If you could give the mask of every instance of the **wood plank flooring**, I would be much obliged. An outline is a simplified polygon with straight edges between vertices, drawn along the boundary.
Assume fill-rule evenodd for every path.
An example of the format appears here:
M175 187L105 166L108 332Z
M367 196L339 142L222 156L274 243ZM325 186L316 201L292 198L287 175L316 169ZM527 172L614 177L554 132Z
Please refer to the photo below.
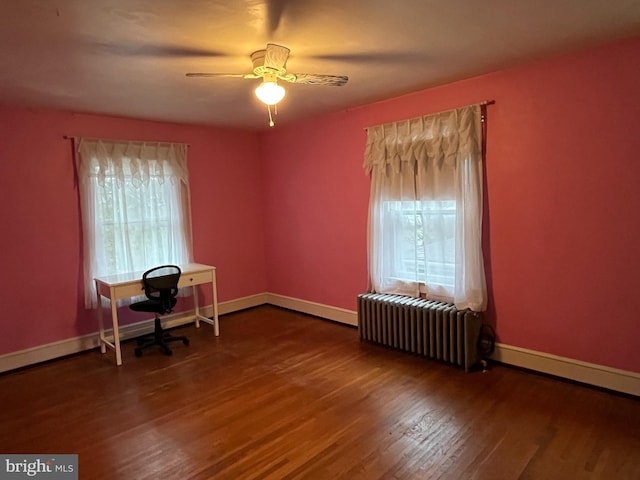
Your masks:
M215 339L211 328L187 326L177 329L189 337L192 345L174 344L171 358L151 350L140 359L133 356L134 343L124 343L122 368L115 367L112 351L103 356L96 350L0 375L0 453L77 453L81 479L109 479L458 479L640 479L640 400L502 366L494 366L487 372L466 374L462 370L359 341L357 329L269 306L265 306L221 317L221 336Z

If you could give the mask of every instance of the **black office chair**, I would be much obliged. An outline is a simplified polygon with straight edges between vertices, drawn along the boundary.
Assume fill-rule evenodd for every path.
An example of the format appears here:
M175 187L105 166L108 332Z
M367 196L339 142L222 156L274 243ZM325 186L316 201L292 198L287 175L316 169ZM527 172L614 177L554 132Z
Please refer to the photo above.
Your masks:
M143 274L142 282L147 300L142 301L131 304L130 308L135 311L155 313L154 332L140 337L136 339L138 345L135 349L135 356L140 358L144 349L153 346L159 346L165 355L171 355L172 353L167 344L176 341L182 341L184 345L189 345L189 340L183 336L174 336L163 330L159 316L170 313L177 302L178 284L181 273L179 266L165 265L150 269Z

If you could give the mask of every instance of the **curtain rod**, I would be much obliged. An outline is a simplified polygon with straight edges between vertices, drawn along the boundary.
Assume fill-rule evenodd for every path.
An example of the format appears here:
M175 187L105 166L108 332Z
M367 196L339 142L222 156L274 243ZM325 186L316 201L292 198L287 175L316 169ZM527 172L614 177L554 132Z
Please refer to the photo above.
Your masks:
M123 143L127 142L136 143L162 144L178 144L185 145L190 148L191 144L178 142L149 141L139 140L131 140L113 139L93 137L80 136L68 135L63 135L63 139L69 139L73 140L81 138L89 140L95 140L113 142Z
M470 104L449 109L431 113L432 114L427 114L417 117L412 118L419 118L424 116L433 115L441 113L445 113L462 108L474 106L478 105L479 106L483 106L495 104L495 100L491 99L490 100L486 100L478 103ZM376 126L381 126L404 121L412 119L404 119L402 120L394 121L367 127L364 128L365 131Z

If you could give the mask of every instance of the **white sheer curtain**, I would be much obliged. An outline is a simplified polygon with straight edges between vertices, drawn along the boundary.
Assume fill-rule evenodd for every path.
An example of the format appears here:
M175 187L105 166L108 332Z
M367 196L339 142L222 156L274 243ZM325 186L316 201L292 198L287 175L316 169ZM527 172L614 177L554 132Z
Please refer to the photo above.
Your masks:
M85 138L75 138L75 157L81 204L83 240L83 261L85 285L85 308L96 308L94 277L129 272L138 272L162 264L188 264L192 258L192 244L187 163L187 146L183 144L142 142L125 142Z
M454 303L458 309L486 310L486 285L481 244L482 222L482 144L481 105L474 105L445 112L368 128L364 168L371 177L371 187L368 234L368 258L370 291L417 296L422 292L429 298Z

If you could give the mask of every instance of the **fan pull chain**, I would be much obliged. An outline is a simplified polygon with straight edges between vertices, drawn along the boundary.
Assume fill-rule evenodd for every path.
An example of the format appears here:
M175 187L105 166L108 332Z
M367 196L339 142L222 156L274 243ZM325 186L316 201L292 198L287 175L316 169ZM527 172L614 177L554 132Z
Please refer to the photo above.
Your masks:
M273 121L271 112L270 105L267 105L269 117L269 126L272 127L275 125L274 121Z
M275 125L275 124L272 117L271 109L271 105L267 104L268 111L269 115L269 126L272 127ZM274 107L274 115L277 115L277 104L275 104Z

